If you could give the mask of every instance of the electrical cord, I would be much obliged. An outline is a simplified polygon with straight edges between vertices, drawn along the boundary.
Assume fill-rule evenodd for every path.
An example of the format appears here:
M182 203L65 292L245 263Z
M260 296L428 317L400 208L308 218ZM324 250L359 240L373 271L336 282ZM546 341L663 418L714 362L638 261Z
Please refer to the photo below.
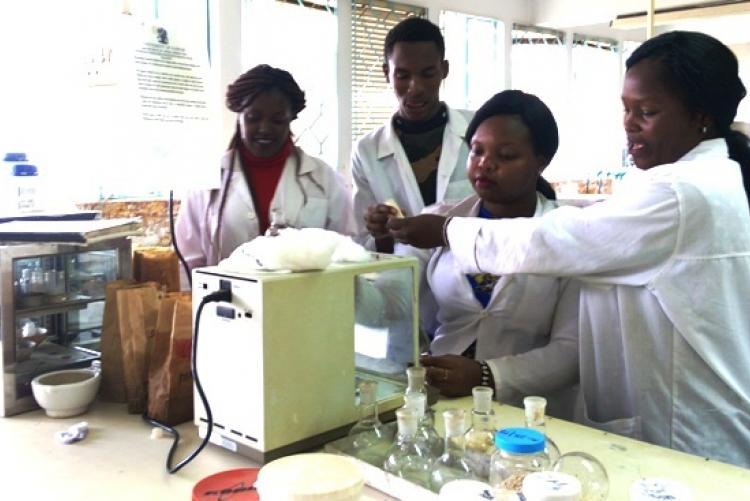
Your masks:
M200 444L184 459L172 467L173 458L180 439L179 432L174 428L158 421L148 416L144 413L142 417L144 421L171 434L174 439L167 456L166 467L168 473L172 474L177 472L191 461L199 454L209 441L213 428L213 418L211 409L200 381L197 369L197 348L201 315L206 304L213 302L231 302L231 289L224 289L210 293L203 297L196 312L195 326L192 341L192 349L191 368L193 380L206 413L207 428L205 436Z
M169 196L168 209L170 233L171 241L176 254L184 269L189 284L192 288L192 277L187 263L184 257L180 251L177 243L175 229L175 225L173 209L173 190L169 190Z

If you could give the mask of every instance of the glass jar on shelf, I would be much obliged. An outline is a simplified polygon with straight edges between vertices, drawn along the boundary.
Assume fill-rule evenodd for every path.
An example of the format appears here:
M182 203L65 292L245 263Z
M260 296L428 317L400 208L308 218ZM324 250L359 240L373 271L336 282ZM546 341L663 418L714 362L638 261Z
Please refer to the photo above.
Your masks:
M495 435L495 446L498 450L491 456L489 480L493 488L505 489L511 491L520 492L524 478L530 473L546 470L550 468L549 458L545 452L545 438L543 434L535 430L527 428L510 427L498 430Z

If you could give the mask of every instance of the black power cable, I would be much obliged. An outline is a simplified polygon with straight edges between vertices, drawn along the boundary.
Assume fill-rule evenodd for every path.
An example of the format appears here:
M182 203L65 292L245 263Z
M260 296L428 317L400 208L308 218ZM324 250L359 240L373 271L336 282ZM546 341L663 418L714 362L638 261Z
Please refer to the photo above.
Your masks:
M184 257L181 253L178 246L176 238L173 208L173 191L170 189L169 194L168 211L171 241L176 254L184 269L189 285L192 286L192 279L189 267Z
M176 465L172 467L173 457L180 439L179 432L172 427L158 421L144 414L142 417L144 421L173 435L174 439L167 456L166 467L167 471L171 474L175 473L190 462L199 454L209 441L213 427L213 418L211 409L201 384L197 369L197 349L200 321L203 309L206 304L213 302L231 302L232 295L230 289L224 289L210 293L203 297L196 312L195 326L192 341L192 350L191 369L194 383L206 413L207 428L205 436L200 444L186 458L182 460Z

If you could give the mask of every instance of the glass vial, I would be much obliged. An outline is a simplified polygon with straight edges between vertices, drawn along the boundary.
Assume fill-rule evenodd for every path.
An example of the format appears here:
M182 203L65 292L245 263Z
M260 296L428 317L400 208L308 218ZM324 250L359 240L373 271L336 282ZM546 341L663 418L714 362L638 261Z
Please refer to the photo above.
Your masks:
M495 450L494 444L495 424L495 416L492 407L493 388L478 386L472 389L473 400L472 419L472 425L465 434L466 460L474 473L482 480L487 480L489 476L490 459Z
M382 465L387 451L393 439L386 432L378 417L378 410L376 398L377 390L377 381L365 380L359 383L359 419L349 431L349 435L352 439L351 448L354 456L368 463L378 467Z
M429 486L432 491L439 492L442 486L448 482L460 479L476 479L465 459L465 444L464 440L465 428L465 413L463 409L448 409L443 412L445 433L444 452L432 465L431 469Z
M417 438L418 420L418 413L412 408L404 407L396 410L396 415L398 427L398 435L389 450L383 465L384 470L421 486L428 487L430 467L434 459L429 454L423 442Z
M526 427L541 432L545 437L545 452L549 458L552 465L561 455L559 448L551 438L547 435L546 428L546 417L545 415L547 402L545 398L540 396L528 396L524 398L525 424Z
M413 392L408 392L404 395L405 407L413 409L417 416L418 422L416 434L418 439L423 443L432 459L433 460L440 456L443 452L443 441L438 434L431 420L425 417L426 401L426 395L421 393Z

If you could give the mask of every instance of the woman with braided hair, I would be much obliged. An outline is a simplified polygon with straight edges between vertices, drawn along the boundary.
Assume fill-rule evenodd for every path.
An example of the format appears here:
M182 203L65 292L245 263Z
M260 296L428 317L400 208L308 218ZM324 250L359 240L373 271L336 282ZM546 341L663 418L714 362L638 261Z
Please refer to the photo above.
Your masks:
M626 175L629 186L604 201L586 208L562 207L540 217L493 220L459 217L448 220L432 214L388 222L393 237L420 247L449 246L457 267L466 273L527 273L576 277L581 283L579 315L580 421L589 425L713 459L750 467L750 262L750 145L747 138L729 129L746 90L738 75L738 61L730 49L714 38L702 33L675 31L647 40L629 57L621 96L629 151L637 168Z
M293 143L290 124L305 107L305 96L289 72L266 65L259 65L244 73L227 88L226 106L237 115L237 127L221 163L222 180L220 189L191 192L183 202L176 227L177 242L189 268L216 264L240 245L266 232L271 223L296 227L318 227L350 235L354 232L350 193L339 175L321 160L308 155Z

